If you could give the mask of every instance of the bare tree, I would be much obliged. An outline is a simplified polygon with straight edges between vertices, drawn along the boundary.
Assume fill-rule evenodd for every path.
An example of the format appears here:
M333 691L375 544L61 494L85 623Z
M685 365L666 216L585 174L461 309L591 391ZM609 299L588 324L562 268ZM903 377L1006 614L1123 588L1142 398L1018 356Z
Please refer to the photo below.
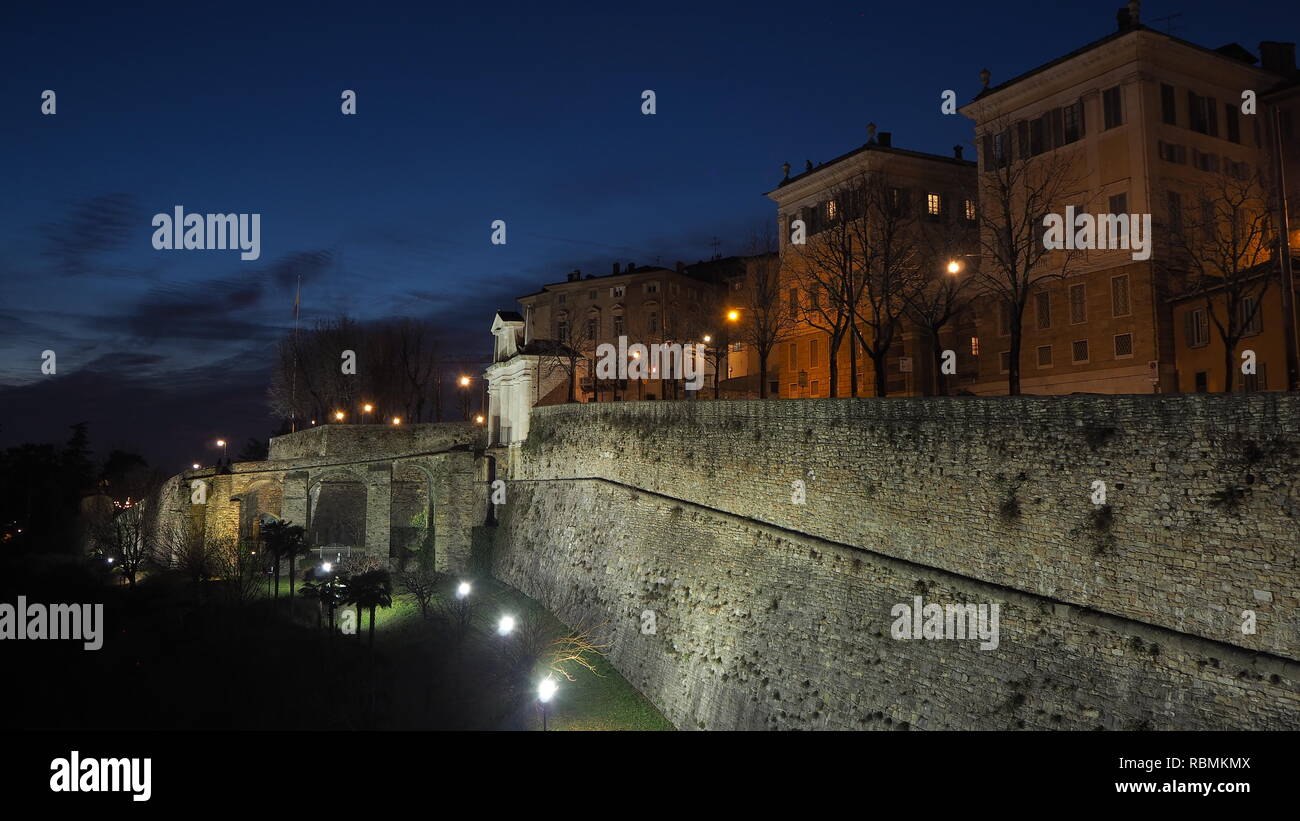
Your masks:
M157 546L147 521L146 510L147 502L142 500L126 502L114 502L117 509L112 517L96 526L92 536L95 547L112 561L115 570L127 579L129 586L134 587L139 573L154 560Z
M949 391L943 368L942 330L968 308L973 291L974 272L969 270L976 241L973 220L968 220L965 214L946 214L941 222L922 226L923 238L920 257L921 285L906 292L907 317L913 324L926 332L931 350L931 383L929 389L933 395L947 395Z
M777 249L777 242L769 226L765 232L753 234L750 245L750 255L746 262L746 270L738 294L742 317L737 332L738 337L755 351L759 364L759 398L767 398L769 365L775 347L787 339L796 325L797 317L783 302L780 258Z
M1198 298L1224 349L1224 392L1232 392L1238 364L1236 349L1242 338L1257 325L1263 299L1274 277L1273 250L1275 232L1266 192L1270 189L1258 170L1253 173L1239 167L1217 174L1195 192L1193 214L1170 214L1162 233L1169 248L1165 261L1178 294ZM1189 314L1188 322L1197 321Z
M1049 250L1044 242L1044 217L1064 207L1067 196L1078 190L1074 167L1079 148L1065 145L1050 154L1035 156L1023 147L1013 156L1010 126L1000 118L984 134L983 169L979 176L979 198L978 219L981 262L976 278L982 292L992 298L1003 312L1010 339L1008 390L1011 395L1021 394L1020 355L1023 337L1023 315L1031 294L1046 280L1065 278L1077 252Z

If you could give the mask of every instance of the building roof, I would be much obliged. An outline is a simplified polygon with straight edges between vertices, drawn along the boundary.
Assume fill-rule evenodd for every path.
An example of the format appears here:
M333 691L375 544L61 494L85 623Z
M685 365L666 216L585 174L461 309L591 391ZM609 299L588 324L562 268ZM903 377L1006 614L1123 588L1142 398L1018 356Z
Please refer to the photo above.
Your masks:
M523 321L523 318L521 314L515 311L503 310L499 310L495 313L504 321Z
M1006 89L1024 80L1058 66L1092 50L1136 32L1146 32L1215 57L1246 65L1254 66L1259 60L1247 50L1236 43L1231 43L1216 49L1211 49L1141 24L1133 24L1123 28L1030 70L1016 76L995 86L987 87L974 97L972 102L980 100ZM1268 69L1257 67L1258 70L1281 76Z
M948 163L960 166L975 167L976 163L967 159L895 147L891 145L883 145L877 141L869 141L862 145L825 163L821 163L799 174L783 179L775 189L764 193L768 196L796 181L815 175L828 168L865 152L871 151L894 155Z

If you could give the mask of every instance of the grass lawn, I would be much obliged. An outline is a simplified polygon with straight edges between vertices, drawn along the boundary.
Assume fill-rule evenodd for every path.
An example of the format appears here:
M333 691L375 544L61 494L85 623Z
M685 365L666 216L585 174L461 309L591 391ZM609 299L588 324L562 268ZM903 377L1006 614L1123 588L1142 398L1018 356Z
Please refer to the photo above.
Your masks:
M555 674L559 687L547 710L547 730L670 730L675 729L647 699L620 675L602 655L594 658L595 673L575 664L565 667L573 681ZM477 581L470 595L475 633L483 649L493 653L499 638L496 633L497 620L506 613L521 620L524 613L537 612L559 632L569 632L540 604L508 585L490 579ZM375 641L377 649L384 649L391 657L401 657L406 646L419 641L422 624L419 606L412 598L395 592L392 607L376 609L375 618ZM541 711L535 708L525 720L525 728L540 730L542 725ZM299 619L314 619L314 609L309 602L299 602ZM358 626L363 639L370 626L368 611ZM288 580L281 578L281 596L288 596ZM538 669L535 674L538 680L545 676L546 669Z

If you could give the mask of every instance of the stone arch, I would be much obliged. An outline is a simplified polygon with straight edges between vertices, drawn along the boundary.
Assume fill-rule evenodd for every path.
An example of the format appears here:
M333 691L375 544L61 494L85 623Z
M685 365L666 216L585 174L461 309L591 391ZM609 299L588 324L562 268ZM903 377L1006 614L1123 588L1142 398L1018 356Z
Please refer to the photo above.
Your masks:
M232 501L239 501L238 523L238 537L241 541L248 540L260 543L262 525L266 522L268 516L277 522L281 517L283 490L282 482L277 479L264 478L253 480L240 492L232 497Z
M333 547L364 548L366 544L366 527L368 507L368 484L365 476L353 467L342 466L328 468L312 474L308 482L307 505L307 524L309 540L319 548Z
M433 542L435 511L435 475L430 467L417 461L398 461L393 466L390 519L392 554L400 562L415 558L420 550L433 550Z

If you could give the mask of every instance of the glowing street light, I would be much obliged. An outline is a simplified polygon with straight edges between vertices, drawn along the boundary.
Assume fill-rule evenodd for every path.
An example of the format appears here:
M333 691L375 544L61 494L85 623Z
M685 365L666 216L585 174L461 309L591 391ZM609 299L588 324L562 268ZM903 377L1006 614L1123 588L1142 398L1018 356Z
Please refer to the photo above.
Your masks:
M471 585L467 582L459 582L456 592L457 598L465 599L471 591Z
M514 629L516 625L514 617L509 615L503 615L498 622L498 631L499 635L504 636L509 635Z
M733 309L728 311L727 316L728 321L734 322L738 321L740 317L740 311Z
M200 467L199 463L193 463L192 466L193 469L199 469Z
M329 562L324 562L321 567L324 572L329 573L332 571L332 564Z
M401 424L401 418L396 416L392 418L391 423L396 426Z
M484 416L480 414L481 415L476 415L475 420L476 424L482 424L484 421Z
M703 341L706 343L710 343L712 340L712 336L707 334L703 336Z
M335 412L334 416L335 420L340 422L344 420L346 414L340 410Z
M470 377L466 376L461 376L459 380L460 387L465 387L469 386L470 382Z
M547 704L554 695L558 688L558 684L553 677L549 676L538 685L538 700L541 706L543 722L543 731L547 731Z
M953 259L948 262L947 267L947 271L949 274L956 275L961 271L962 265L960 261Z
M225 460L227 456L227 442L223 439L218 439L215 444L223 448L223 460Z
M363 404L362 408L363 412L366 416L366 421L369 423L370 419L369 415L373 412L374 408L372 403L367 402Z

